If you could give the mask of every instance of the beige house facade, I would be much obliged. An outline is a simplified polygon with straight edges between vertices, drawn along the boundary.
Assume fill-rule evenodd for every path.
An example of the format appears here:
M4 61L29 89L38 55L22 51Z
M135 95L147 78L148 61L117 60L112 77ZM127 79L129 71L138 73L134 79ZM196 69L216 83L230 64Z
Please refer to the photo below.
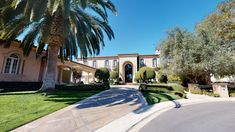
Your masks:
M117 69L119 73L120 80L124 83L133 83L135 74L139 69L140 67L145 66L152 67L154 68L159 66L159 53L148 55L140 55L135 53L133 54L119 54L116 56L106 56L92 57L84 59L78 58L76 62L74 61L66 61L63 63L58 59L56 70L56 77L54 78L57 84L61 84L74 82L73 78L72 69L74 67L79 67L82 71L82 78L78 81L82 81L87 84L88 83L96 81L94 75L95 77L95 72L97 68L104 67L108 68L111 71ZM0 82L42 82L46 71L47 60L46 57L46 51L41 56L36 59L36 47L30 52L29 56L24 56L22 49L19 48L20 42L14 41L10 48L4 48L3 45L4 42L0 42Z
M160 62L159 53L159 52L154 53L156 54L145 55L141 55L136 53L130 54L119 54L116 56L108 56L92 57L84 59L79 58L77 62L91 67L98 68L105 67L109 69L110 71L117 70L118 70L120 80L124 83L134 83L134 78L135 74L139 69L141 67L145 66L154 68L159 67ZM82 82L84 80L85 76L82 78Z
M42 56L36 59L36 50L34 47L33 49L29 55L30 56L24 56L23 53L22 49L19 48L19 42L15 41L12 44L10 48L4 48L3 45L4 42L0 42L0 82L42 82L46 71L47 60L46 59L46 52L44 52ZM79 67L83 70L83 74L86 75L90 75L85 77L88 77L84 79L88 83L94 81L94 76L96 69L97 68L92 67L82 64L76 62L66 61L63 63L58 59L56 71L56 78L54 78L57 84L61 84L73 82L72 74L71 69L74 67Z

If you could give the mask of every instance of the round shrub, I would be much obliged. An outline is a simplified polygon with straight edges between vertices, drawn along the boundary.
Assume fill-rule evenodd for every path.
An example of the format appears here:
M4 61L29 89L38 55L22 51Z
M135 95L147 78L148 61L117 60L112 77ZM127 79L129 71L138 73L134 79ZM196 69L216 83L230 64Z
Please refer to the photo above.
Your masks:
M100 81L107 82L108 78L109 80L110 75L109 70L106 68L100 68L98 69L97 69L95 73L95 77Z
M159 77L159 82L162 83L167 83L168 81L168 79L166 75L161 75L160 79Z
M116 71L112 71L110 74L110 79L117 80L118 80L119 76L118 72Z
M155 78L156 74L153 68L147 67L143 67L139 70L140 78L140 79L146 82L148 82L150 80Z
M138 83L139 83L141 78L140 79L140 74L141 73L137 72L136 71L134 81Z

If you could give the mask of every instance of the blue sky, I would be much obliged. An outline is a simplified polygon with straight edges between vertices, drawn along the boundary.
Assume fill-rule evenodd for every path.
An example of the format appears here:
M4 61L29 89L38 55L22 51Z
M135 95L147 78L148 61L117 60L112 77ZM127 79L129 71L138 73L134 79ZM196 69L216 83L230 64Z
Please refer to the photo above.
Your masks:
M176 26L182 27L187 29L192 32L195 26L195 25L205 18L209 14L215 10L218 3L222 2L224 0L112 0L116 7L118 11L118 16L115 16L112 14L109 15L109 22L111 26L115 33L115 40L110 41L106 40L106 45L101 51L100 56L116 55L120 53L130 53L149 54L153 54L156 47L159 43L165 37L166 31Z

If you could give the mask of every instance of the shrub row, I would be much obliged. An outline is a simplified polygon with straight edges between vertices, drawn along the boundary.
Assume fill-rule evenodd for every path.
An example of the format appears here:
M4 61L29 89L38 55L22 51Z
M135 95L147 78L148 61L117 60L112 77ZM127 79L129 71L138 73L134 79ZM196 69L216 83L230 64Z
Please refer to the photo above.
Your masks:
M0 92L9 92L26 91L35 91L39 90L42 84L42 82L0 82ZM70 84L60 85L56 85L56 89L59 90L64 90L64 91L68 90L81 91L98 90L105 90L110 88L109 83L98 83L94 84Z
M42 82L0 82L0 89L4 90L1 92L9 92L24 91L35 91L39 89L40 89L40 88L42 84Z
M169 90L173 90L172 86L165 85L161 84L147 84L143 83L145 84L140 84L139 89L140 91L149 90L157 88L163 88Z
M207 96L219 97L220 95L219 94L213 93L212 86L210 85L201 85L193 84L189 84L188 86L190 93L194 94L209 95Z
M178 84L153 84L155 85L151 84L147 85L148 84L141 84L139 88L140 91L145 92L163 93L172 93L179 96L180 97L185 97L184 88L184 87Z

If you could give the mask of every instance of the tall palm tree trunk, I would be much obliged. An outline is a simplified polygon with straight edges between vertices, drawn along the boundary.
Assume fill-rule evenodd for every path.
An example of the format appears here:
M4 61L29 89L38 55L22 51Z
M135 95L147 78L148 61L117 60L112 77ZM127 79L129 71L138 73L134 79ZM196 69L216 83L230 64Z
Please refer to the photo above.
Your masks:
M55 88L56 80L55 78L56 76L57 61L58 57L59 46L54 44L49 44L48 51L47 65L46 72L43 82L43 84L41 88L38 90L42 92L47 90L49 89L53 89Z
M51 26L50 27L50 34L47 41L48 45L48 54L47 63L46 74L43 81L43 84L39 91L41 92L46 91L48 91L48 89L55 89L56 79L56 71L57 67L58 53L61 46L63 45L64 41L64 37L63 33L64 31L63 24L64 26L63 18L61 12L61 10L59 10L51 17L53 17L53 21Z

